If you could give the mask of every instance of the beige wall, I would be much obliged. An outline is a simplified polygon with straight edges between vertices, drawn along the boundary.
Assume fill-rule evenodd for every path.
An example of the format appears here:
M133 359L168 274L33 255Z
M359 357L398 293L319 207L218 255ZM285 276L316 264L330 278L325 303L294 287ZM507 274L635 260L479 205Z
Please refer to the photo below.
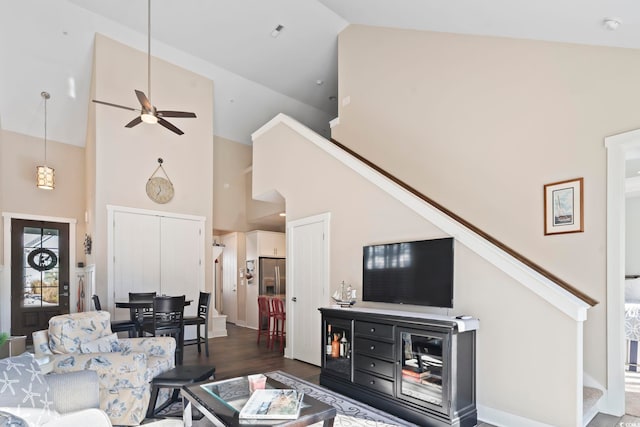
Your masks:
M247 145L216 136L214 142L214 233L226 233L236 231L244 232L257 229L276 231L284 231L284 221L274 222L270 217L284 211L284 202L280 200L276 203L255 200L251 198L252 173L251 169L252 161L252 147ZM269 221L263 221L266 217Z
M55 189L51 191L37 189L35 179L37 166L42 164L44 159L44 143L43 139L4 130L0 130L1 155L0 160L0 192L1 196L0 212L7 212L52 217L77 219L76 238L76 262L85 261L83 246L85 228L84 213L85 209L84 186L85 175L84 158L84 148L47 140L47 165L55 169ZM3 244L0 244L0 265L4 264ZM3 231L0 227L0 243L4 238Z
M93 134L88 137L88 165L95 156L95 170L91 171L95 186L87 189L88 194L93 193L90 225L94 232L94 261L97 269L96 280L99 294L106 299L107 281L107 204L166 212L202 216L206 218L205 229L212 230L213 192L213 83L208 79L152 57L151 100L159 109L189 111L197 113L197 119L168 119L186 133L181 137L158 125L141 124L129 130L123 126L135 117L135 112L90 103L90 117L96 120L88 125ZM147 95L146 54L99 35L95 37L93 99L131 106L139 107L133 89L143 90ZM146 182L158 165L157 158L163 158L165 169L175 188L175 197L167 204L156 204L148 198L145 192ZM211 253L212 236L210 232L205 235L205 281L207 290L212 291L212 272Z
M582 423L576 418L578 373L576 362L579 351L579 324L522 286L458 242L455 247L454 308L450 310L413 306L357 302L359 306L441 313L450 315L471 314L480 319L480 328L477 334L477 396L479 405L556 426L574 426ZM356 288L358 295L362 295L362 247L370 244L442 237L443 232L352 171L323 152L283 125L278 125L254 141L254 196L276 190L286 198L288 221L326 212L331 212L330 235L330 292L334 291L343 280ZM307 159L307 162L289 162L287 158ZM328 298L317 305L324 306L330 303ZM531 405L531 396L536 396L536 405ZM554 378L553 387L549 387L549 378Z
M227 232L248 230L247 219L247 204L246 183L248 174L247 169L252 165L252 155L250 146L215 136L214 141L214 185L213 189L214 199L213 213L215 233L219 232L223 234Z
M585 329L585 370L602 384L606 384L606 290L605 281L606 235L606 154L603 144L603 137L639 127L636 102L640 97L640 57L637 50L608 48L522 40L350 26L339 36L339 100L350 97L350 104L340 103L340 124L334 130L334 137L435 200L600 302L589 311ZM585 194L585 232L567 235L543 236L543 184L584 176Z

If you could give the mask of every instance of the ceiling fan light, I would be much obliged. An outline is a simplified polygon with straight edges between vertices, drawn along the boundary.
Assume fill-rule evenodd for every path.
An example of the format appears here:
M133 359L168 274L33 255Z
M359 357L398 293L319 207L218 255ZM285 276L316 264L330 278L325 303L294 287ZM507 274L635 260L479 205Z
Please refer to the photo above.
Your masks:
M37 166L37 187L41 189L52 190L55 188L55 169L46 166Z
M146 123L152 124L156 124L158 121L157 117L154 115L150 113L146 113L146 112L141 114L141 120Z

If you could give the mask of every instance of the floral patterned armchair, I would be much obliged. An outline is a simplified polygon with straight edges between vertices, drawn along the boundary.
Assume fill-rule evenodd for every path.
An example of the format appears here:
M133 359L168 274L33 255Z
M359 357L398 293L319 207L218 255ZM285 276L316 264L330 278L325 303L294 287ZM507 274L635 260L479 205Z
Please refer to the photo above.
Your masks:
M176 348L175 340L171 337L119 338L110 329L110 313L104 310L55 316L50 319L48 330L37 331L33 333L34 350L37 358L47 356L52 360L52 372L63 373L88 369L98 372L100 395L100 408L105 411L114 425L138 425L144 420L150 396L150 381L156 376L175 367L174 357Z

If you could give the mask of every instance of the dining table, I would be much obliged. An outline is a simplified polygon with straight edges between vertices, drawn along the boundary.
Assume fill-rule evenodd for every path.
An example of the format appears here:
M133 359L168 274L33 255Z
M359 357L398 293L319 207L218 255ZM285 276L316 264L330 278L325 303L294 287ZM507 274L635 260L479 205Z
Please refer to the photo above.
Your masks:
M137 324L137 328L139 336L142 336L142 329L144 321L144 315L146 311L148 313L153 311L153 298L149 298L147 299L137 299L132 301L128 300L116 301L114 305L118 308L134 309L136 314L136 318L131 320L135 320ZM193 300L185 300L185 306L189 306Z

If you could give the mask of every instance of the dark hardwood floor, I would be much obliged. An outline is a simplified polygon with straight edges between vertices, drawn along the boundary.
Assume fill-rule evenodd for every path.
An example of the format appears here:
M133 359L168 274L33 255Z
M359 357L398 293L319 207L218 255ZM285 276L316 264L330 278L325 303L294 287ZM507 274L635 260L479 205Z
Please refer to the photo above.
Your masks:
M256 342L257 338L257 331L252 329L240 327L233 324L227 323L227 337L210 338L209 343L210 356L206 358L204 347L199 355L196 345L185 346L184 365L212 365L216 366L215 379L219 380L251 374L268 372L276 370L280 370L318 385L320 371L320 367L300 361L286 358L278 351L279 347L275 345L273 350L267 349L266 340L262 337L259 346Z

